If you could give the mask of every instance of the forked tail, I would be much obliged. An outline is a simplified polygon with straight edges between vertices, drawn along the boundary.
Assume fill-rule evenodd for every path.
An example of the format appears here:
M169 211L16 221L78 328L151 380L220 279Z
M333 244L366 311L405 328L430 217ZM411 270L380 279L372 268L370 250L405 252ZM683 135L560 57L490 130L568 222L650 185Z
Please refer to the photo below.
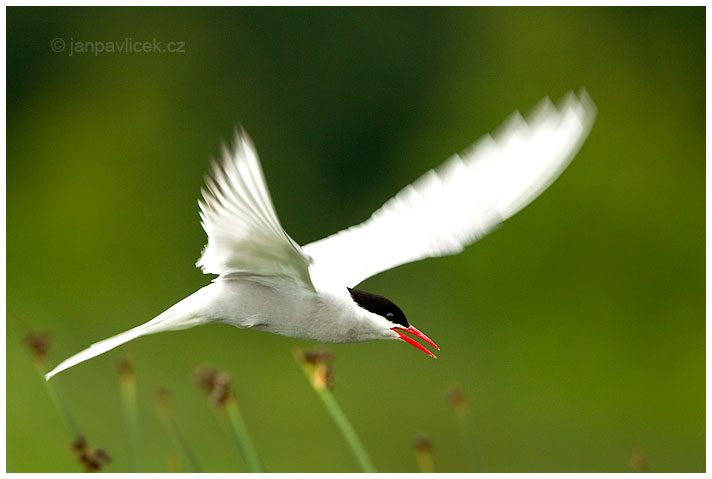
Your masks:
M185 329L203 324L207 321L191 313L193 309L189 307L194 302L190 301L202 290L199 291L179 302L155 318L139 326L93 344L88 348L70 357L62 362L51 371L45 375L46 381L58 373L75 365L99 355L138 337L159 332Z
M53 376L60 372L73 366L110 350L124 343L141 336L155 332L159 332L156 330L152 331L142 325L114 336L93 344L88 348L70 357L62 362L51 371L44 376L47 381Z

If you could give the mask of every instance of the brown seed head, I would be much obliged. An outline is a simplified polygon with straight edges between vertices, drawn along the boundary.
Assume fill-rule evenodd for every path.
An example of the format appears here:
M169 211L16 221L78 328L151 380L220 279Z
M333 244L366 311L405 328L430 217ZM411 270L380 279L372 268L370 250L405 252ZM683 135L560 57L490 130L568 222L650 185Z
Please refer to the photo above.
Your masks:
M224 407L233 397L230 387L230 375L226 372L220 372L215 377L213 384L213 389L210 395L210 402L215 406L220 406Z
M87 472L96 472L100 471L103 465L111 461L111 458L105 450L100 448L92 449L89 445L85 437L80 433L71 445L72 452L76 455L77 459Z
M414 447L416 451L420 453L430 452L433 446L430 437L424 434L420 434L415 437L414 442Z
M165 408L170 408L170 403L171 393L168 389L164 388L159 388L155 394L155 400L158 407Z
M636 472L644 473L649 471L649 465L647 457L642 451L638 449L632 455L630 459L631 465Z
M328 363L333 361L334 356L330 351L324 350L310 350L302 352L302 356L304 361L312 365L320 363Z
M194 378L199 387L209 393L213 390L216 377L218 375L218 371L213 367L201 365L197 367L194 372Z
M212 367L206 366L200 366L196 368L194 375L196 382L200 388L206 391L209 395L209 400L212 405L224 407L234 396L230 388L231 383L230 376L227 372L222 372Z
M310 377L313 386L318 389L326 387L333 390L335 381L333 365L334 356L330 351L324 350L301 351L301 359L308 368L311 374Z
M120 380L125 383L134 382L135 378L134 369L132 363L126 358L122 358L118 363L117 367L118 369Z
M35 331L27 334L24 339L25 343L32 354L35 360L38 364L42 365L46 362L48 350L50 345L49 333L41 331Z
M80 433L79 433L74 441L71 446L72 450L77 453L85 451L88 449L88 444L84 435Z
M448 399L451 405L457 414L461 414L467 412L469 407L467 399L460 385L453 385L449 390L447 394Z
M99 448L94 451L94 458L99 462L103 464L104 464L108 463L112 461L112 459L109 455L104 449L100 448Z
M101 469L101 464L95 458L86 453L83 452L78 455L79 462L84 468L88 472L99 472Z

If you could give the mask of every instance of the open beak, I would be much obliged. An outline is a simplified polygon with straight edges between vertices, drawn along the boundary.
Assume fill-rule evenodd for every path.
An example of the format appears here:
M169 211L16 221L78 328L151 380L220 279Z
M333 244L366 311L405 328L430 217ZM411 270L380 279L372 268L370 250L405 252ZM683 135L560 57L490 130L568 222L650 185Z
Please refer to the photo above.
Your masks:
M432 346L437 350L441 349L429 338L423 333L413 326L412 325L408 328L395 327L390 329L394 331L401 337L399 338L419 349L434 358L438 358L432 352L409 336L403 333L407 332L423 340Z

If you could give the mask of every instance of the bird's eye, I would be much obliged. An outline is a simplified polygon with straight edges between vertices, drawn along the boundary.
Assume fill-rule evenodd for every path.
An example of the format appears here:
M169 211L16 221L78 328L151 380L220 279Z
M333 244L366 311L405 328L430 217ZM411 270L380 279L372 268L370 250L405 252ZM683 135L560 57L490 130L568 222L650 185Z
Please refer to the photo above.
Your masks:
M386 314L386 318L392 318L394 316L392 312L391 314L390 312Z

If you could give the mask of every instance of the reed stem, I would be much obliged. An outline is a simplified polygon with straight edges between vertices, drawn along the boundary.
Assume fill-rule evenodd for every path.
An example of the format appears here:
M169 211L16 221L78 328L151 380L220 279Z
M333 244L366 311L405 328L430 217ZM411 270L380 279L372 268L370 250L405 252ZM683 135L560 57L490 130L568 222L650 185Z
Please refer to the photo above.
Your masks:
M71 437L77 437L81 432L77 422L72 412L57 380L53 381L46 381L43 375L47 365L47 357L50 344L49 337L47 333L39 331L32 331L25 336L24 340L33 358L33 363L37 372L41 379L53 404L59 413L63 422L70 433Z
M38 372L42 380L45 384L47 392L60 415L66 427L70 431L71 437L75 437L81 433L79 426L70 409L63 393L59 385L56 381L52 382L45 380L42 370L38 368Z
M304 372L313 388L323 403L345 439L361 468L365 473L375 473L376 469L369 455L351 424L328 387L330 373L327 365L331 359L330 353L320 352L316 353L304 352L297 350L294 354L295 359Z
M469 403L462 389L458 386L453 386L448 393L448 398L452 406L456 416L471 463L474 472L484 472L483 463L480 452L470 411Z
M124 359L119 364L119 379L122 409L127 432L128 448L133 472L140 472L140 457L138 415L136 385L135 373L131 364L128 360Z
M195 371L195 379L199 387L209 394L209 403L213 406L220 419L225 419L219 411L224 410L228 418L228 425L239 452L250 473L263 472L263 467L256 450L249 436L246 425L231 387L231 379L229 373L219 371L212 367L203 365L197 367Z
M159 416L165 428L167 433L175 448L181 453L193 470L193 472L202 472L202 468L191 448L181 433L176 423L171 410L169 400L169 393L165 390L159 390L156 397L156 403Z
M230 428L242 456L250 472L256 473L263 472L263 469L255 448L248 434L247 429L237 402L234 397L225 402L225 409L229 418Z

